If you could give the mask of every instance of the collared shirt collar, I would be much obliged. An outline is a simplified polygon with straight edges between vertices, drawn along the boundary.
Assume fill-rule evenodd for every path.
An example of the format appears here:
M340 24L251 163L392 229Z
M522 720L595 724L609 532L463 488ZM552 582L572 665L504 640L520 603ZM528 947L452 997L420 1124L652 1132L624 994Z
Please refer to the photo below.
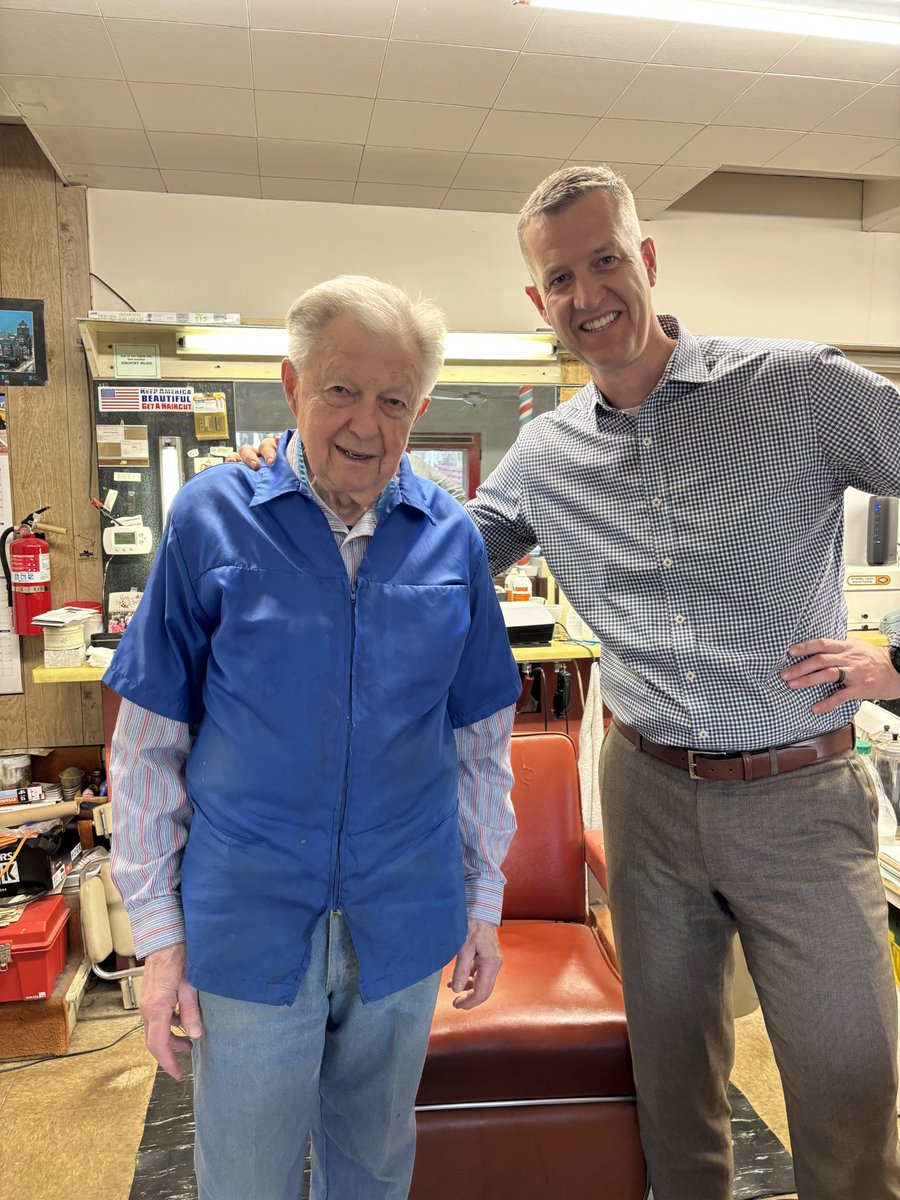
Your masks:
M259 470L250 507L267 502L292 491L297 491L313 500L318 499L310 484L299 435L295 430L288 430L279 440L275 460L270 468ZM381 519L402 502L420 510L435 524L435 519L417 478L404 454L397 472L380 495L374 506L376 521Z
M709 382L710 372L697 339L687 330L683 328L674 316L660 313L656 318L667 337L676 339L676 345L657 384L647 398L656 394L667 385L673 383L704 384ZM613 412L621 411L609 405L596 383L593 383L595 397L600 408Z

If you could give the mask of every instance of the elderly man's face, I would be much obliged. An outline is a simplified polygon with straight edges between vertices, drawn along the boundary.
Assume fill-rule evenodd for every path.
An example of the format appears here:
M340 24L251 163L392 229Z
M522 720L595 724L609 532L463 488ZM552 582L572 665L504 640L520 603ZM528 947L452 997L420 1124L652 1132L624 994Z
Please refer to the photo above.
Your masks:
M420 396L420 361L416 346L400 336L387 337L368 331L351 317L336 317L320 331L315 350L300 373L296 373L288 359L282 365L282 378L288 402L296 416L312 483L344 521L355 520L376 498L395 474L414 422L425 411L429 398Z

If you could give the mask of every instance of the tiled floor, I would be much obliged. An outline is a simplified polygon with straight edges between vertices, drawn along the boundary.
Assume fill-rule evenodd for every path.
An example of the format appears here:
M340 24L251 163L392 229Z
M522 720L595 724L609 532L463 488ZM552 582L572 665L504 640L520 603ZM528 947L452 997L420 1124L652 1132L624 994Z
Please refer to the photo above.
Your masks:
M123 1010L119 986L98 981L85 998L68 1057L10 1072L18 1063L0 1062L0 1191L6 1200L129 1200L135 1161L155 1072L139 1032L137 1013ZM769 1127L785 1142L787 1137L784 1109L770 1048L758 1012L737 1022L738 1047L734 1081ZM90 1054L73 1055L109 1045L119 1039L117 1044Z

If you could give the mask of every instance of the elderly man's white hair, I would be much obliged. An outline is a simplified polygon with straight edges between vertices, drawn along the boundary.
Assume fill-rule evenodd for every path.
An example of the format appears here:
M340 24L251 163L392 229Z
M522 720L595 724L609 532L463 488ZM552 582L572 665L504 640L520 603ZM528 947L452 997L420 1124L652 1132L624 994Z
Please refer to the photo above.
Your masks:
M350 317L372 333L409 339L418 351L420 360L419 383L421 396L429 395L443 364L443 346L446 330L444 315L434 303L424 298L413 300L401 289L391 284L365 276L343 275L317 285L302 293L291 305L286 320L289 342L289 357L296 370L301 370L314 349L317 335L328 322L342 316Z

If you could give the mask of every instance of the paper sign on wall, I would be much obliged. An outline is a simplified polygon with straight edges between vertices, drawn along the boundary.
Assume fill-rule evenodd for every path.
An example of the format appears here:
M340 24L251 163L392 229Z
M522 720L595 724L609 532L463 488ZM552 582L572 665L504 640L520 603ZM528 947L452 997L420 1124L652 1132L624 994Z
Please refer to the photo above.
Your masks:
M149 448L148 427L144 425L127 425L123 423L118 425L97 426L96 432L98 447L98 465L102 467L117 467L121 466L144 467L149 466Z
M101 386L99 390L99 408L100 412L121 411L146 412L168 411L189 413L192 409L193 387L177 387L133 386L129 387L109 386Z
M117 378L158 378L160 374L160 358L158 345L148 345L115 343L113 347L115 364L115 374Z

